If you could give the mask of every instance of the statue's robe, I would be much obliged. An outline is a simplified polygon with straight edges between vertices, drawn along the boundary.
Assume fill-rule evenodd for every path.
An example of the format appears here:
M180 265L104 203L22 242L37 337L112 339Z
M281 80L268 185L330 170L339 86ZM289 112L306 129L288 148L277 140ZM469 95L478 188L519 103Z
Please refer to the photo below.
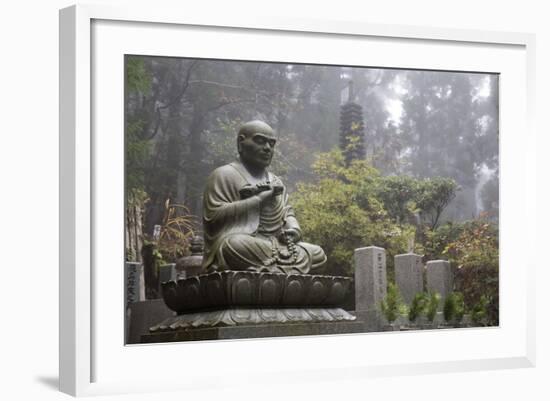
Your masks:
M326 259L324 252L319 246L299 241L293 249L288 247L281 235L283 230L292 228L301 232L293 210L288 203L288 195L280 179L272 173L266 173L266 177L272 186L283 186L283 192L266 201L261 205L258 195L242 199L239 190L248 185L256 185L259 180L251 176L241 162L234 162L214 170L208 179L203 198L203 214L205 249L203 268L208 271L217 270L249 270L294 273L305 273L325 263Z

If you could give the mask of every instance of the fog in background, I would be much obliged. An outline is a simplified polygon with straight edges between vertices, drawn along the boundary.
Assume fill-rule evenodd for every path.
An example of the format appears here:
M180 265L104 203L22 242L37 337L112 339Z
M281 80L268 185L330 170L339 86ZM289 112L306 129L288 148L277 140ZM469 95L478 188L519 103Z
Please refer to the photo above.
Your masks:
M311 166L319 152L325 152L339 146L340 105L351 100L362 106L366 149L364 156L384 175L409 175L420 178L441 176L454 179L460 187L457 196L446 209L444 220L463 221L484 213L498 219L498 74L463 73L332 66L128 56L126 62L127 189L142 186L150 197L144 230L149 233L161 217L166 199L185 204L193 214L199 216L204 181L213 169L236 158L236 134L241 123L254 119L264 120L273 127L279 139L272 167L292 191L296 183L313 179Z

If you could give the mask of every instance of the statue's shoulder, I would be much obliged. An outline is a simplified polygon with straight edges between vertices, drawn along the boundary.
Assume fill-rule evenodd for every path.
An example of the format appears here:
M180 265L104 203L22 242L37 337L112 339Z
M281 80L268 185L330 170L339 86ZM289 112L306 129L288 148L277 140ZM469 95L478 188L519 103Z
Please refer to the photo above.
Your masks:
M224 165L218 167L212 171L211 175L216 175L216 176L220 175L229 174L233 174L234 170L235 170L233 166L232 166L231 163Z
M223 165L213 170L209 177L209 180L219 181L220 180L224 181L225 180L233 180L240 175L238 173L232 163L228 163L230 164Z

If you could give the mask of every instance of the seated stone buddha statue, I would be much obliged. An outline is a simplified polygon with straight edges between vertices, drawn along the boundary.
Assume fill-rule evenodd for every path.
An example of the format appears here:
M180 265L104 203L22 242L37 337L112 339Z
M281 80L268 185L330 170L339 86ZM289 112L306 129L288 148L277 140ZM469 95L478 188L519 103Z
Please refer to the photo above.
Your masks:
M261 121L251 121L243 125L238 132L237 143L239 156L238 160L218 168L212 172L207 181L203 201L203 217L205 248L203 267L208 272L219 270L246 270L262 272L305 273L322 265L326 262L325 252L319 246L303 242L301 230L292 208L288 203L288 195L285 187L280 178L268 171L274 152L276 141L271 126Z

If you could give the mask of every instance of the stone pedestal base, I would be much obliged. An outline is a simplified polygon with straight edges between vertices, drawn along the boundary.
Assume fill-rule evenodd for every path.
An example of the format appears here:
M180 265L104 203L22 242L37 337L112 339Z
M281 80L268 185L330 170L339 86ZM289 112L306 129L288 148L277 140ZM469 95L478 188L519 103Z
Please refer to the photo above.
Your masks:
M326 322L351 321L355 320L355 316L340 308L296 308L274 309L240 308L229 309L185 314L170 317L158 324L150 328L150 333L162 332L205 327L217 327L262 324L285 323L303 323Z
M365 323L354 324L356 317L342 308L351 294L352 279L348 277L301 274L290 274L243 271L223 271L162 283L163 298L167 306L178 314L165 319L149 329L149 333L141 336L141 343L220 339L227 339L347 333L365 332Z
M154 300L148 300L129 304L127 309L126 344L139 344L141 341L141 336L148 333L151 326L174 315L174 312L167 308L167 307L162 299L158 299Z
M232 271L228 270L201 275L175 281L169 281L162 284L162 293L164 301L169 308L181 315L211 310L242 308L281 309L286 308L335 308L340 307L346 303L351 293L352 279L348 277L301 274L290 274L244 271Z
M343 321L339 322L335 322L268 324L235 326L215 327L191 328L168 331L161 331L141 336L141 343L157 343L208 340L260 338L291 336L320 335L359 333L368 331L364 323L355 321Z

